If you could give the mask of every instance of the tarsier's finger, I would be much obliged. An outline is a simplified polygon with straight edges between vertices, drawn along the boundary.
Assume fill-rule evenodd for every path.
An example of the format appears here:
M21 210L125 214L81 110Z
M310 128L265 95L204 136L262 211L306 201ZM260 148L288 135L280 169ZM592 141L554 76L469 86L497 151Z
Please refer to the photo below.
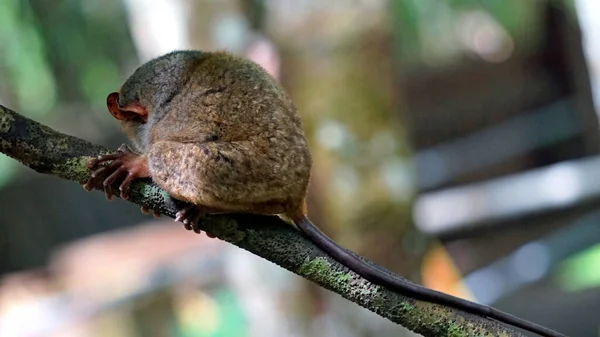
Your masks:
M104 181L103 184L105 186L110 186L127 170L122 166L117 167Z
M108 173L112 172L119 168L122 164L123 163L119 160L114 160L114 161L109 164L109 165L99 168L92 172L91 177L95 178L103 176Z
M121 155L120 153L116 153L114 154L100 155L87 161L86 163L86 167L90 169L94 168L99 164L106 161L113 160L114 160L120 157Z
M190 219L190 223L194 232L198 233L198 234L202 233L201 229L199 227L199 222L196 218L191 220Z
M96 182L96 181L95 177L94 177L90 175L90 176L86 182L86 183L82 185L85 190L90 191L92 190Z
M195 233L200 234L201 232L201 231L198 226L198 223L196 222L192 219L186 219L187 224L190 226Z
M113 189L111 185L105 185L104 187L104 191L106 199L110 201L112 200L114 196Z
M95 185L96 185L97 181L96 177L92 175L90 175L90 176L84 185L82 185L84 189L88 190L86 191L91 191Z
M93 178L89 178L86 183L85 182L82 186L85 190L90 191L93 189Z
M202 232L198 226L201 215L201 210L197 207L191 207L188 212L188 216L187 220L190 225L194 231L198 234Z
M128 194L131 182L136 178L137 178L137 174L129 172L123 181L120 186L119 189L121 192L121 198L125 199L129 199L129 194Z
M183 223L186 230L192 230L196 233L200 234L202 232L198 226L199 219L201 218L202 213L201 209L197 206L191 205L179 211L176 215L175 220Z
M115 169L122 164L119 163L121 162L115 160L110 165L103 167L97 169L91 173L90 177L87 181L83 186L85 190L91 191L96 184L97 182L97 178L103 176L107 171L111 172L110 171Z

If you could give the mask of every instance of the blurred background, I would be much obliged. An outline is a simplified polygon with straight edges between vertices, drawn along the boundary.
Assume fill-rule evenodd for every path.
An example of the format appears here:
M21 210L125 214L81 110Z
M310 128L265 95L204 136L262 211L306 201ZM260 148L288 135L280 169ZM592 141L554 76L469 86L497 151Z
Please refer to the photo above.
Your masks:
M105 100L142 62L176 49L226 50L255 60L281 82L293 98L303 119L315 159L309 198L309 216L337 242L420 284L510 312L575 337L600 336L600 147L597 100L600 89L600 3L595 0L305 0L95 0L77 1L0 0L0 103L60 131L115 148L126 140L105 107ZM409 331L234 246L190 233L169 219L152 219L122 200L107 202L102 193L88 193L73 183L37 174L0 154L0 336L415 336Z

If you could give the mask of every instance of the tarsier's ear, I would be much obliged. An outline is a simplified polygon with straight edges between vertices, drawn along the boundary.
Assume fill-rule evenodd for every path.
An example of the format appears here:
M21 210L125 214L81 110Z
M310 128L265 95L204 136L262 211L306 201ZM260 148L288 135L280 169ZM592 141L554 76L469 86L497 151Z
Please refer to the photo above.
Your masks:
M128 121L132 120L136 118L140 118L144 121L147 121L147 112L145 108L141 106L137 103L131 103L121 107L118 102L119 94L118 92L114 92L109 94L107 98L107 107L112 116L117 119L123 121Z

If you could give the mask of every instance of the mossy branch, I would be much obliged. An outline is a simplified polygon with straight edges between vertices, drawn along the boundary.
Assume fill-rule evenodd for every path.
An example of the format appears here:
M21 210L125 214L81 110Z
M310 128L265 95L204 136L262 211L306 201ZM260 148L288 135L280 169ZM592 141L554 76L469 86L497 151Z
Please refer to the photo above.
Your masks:
M235 214L212 216L202 223L202 229L220 238L261 257L326 288L363 307L424 336L522 336L511 329L489 319L473 315L442 306L406 297L365 280L325 254L297 231L276 217ZM61 133L22 116L0 105L0 151L39 173L47 174L82 184L86 182L90 173L85 166L86 160L99 154L114 151ZM132 187L130 202L156 210L172 219L178 209L165 191L152 184L137 181Z

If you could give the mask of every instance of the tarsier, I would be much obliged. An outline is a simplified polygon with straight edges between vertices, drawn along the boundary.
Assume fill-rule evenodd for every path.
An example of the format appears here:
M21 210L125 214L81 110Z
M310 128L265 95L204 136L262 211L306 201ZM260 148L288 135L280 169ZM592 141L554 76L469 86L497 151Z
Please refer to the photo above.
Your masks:
M85 187L102 184L108 197L113 196L113 183L120 183L120 197L127 199L130 183L136 178L149 178L172 197L187 203L176 215L176 220L199 233L198 224L204 214L219 213L248 213L280 216L293 222L314 244L365 279L408 296L488 317L544 336L555 337L564 335L489 307L416 285L401 277L369 265L331 240L308 220L305 201L312 163L311 157L301 120L294 105L282 87L258 65L248 60L223 52L176 51L147 62L138 68L127 80L119 91L107 96L108 111L119 121L135 147L135 152L124 145L115 154L101 155L89 161L87 166L94 171Z

